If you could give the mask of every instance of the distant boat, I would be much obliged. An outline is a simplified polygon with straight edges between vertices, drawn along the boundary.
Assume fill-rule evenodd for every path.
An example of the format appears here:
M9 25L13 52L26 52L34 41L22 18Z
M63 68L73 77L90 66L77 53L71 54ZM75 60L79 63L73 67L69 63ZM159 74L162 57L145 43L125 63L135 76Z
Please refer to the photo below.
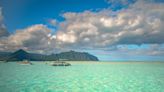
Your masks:
M7 61L0 61L0 63L7 63Z
M55 61L53 62L52 62L48 65L55 66L72 66L70 65L72 64L61 61Z
M31 62L27 60L23 60L23 61L18 62L19 64L24 65L32 65L32 63Z

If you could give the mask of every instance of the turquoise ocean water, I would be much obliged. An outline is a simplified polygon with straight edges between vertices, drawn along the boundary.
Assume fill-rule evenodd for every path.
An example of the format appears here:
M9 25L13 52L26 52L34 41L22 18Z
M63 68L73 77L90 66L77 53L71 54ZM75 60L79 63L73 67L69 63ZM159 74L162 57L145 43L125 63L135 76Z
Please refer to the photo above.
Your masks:
M72 63L71 62L72 66L66 67L55 67L47 65L43 63L41 63L35 62L34 65L20 65L16 63L12 62L10 63L0 63L0 92L164 92L164 63L156 62L157 63L149 62L150 63L142 62L137 62L139 63L133 62L134 63L126 62L125 63L119 62L115 63L113 62L109 63L105 62L96 63L92 62L88 63Z

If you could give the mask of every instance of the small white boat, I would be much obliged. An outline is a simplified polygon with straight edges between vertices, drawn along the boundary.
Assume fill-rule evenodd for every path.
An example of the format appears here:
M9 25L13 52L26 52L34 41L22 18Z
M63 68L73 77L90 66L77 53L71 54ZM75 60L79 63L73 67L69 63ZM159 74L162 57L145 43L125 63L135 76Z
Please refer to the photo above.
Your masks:
M48 65L55 66L71 66L71 64L66 62L60 61L56 61L52 62Z
M24 65L32 65L32 63L31 62L27 60L23 60L23 61L18 62L19 64Z

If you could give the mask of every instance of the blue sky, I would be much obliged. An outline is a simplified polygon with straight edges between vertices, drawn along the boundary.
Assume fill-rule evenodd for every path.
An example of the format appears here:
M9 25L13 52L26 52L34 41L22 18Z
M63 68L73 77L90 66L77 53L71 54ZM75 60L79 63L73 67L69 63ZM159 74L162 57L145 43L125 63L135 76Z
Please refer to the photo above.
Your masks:
M10 36L4 39L0 38L2 42L9 40L8 43L2 44L6 47L1 50L15 50L20 48L24 48L30 51L35 51L40 53L45 52L49 53L49 51L58 52L72 49L79 51L86 51L99 57L101 60L122 61L130 60L141 61L145 60L150 61L150 60L157 61L163 61L164 59L163 57L164 53L163 39L160 39L164 34L162 26L163 22L163 0L99 0L9 0L0 0L0 7L2 8L2 12L1 16L3 16L3 25L5 25L6 31L10 32ZM36 30L37 34L30 31L31 30ZM17 40L20 36L24 40ZM51 30L50 34L47 30ZM47 42L45 39L48 39L48 45ZM33 44L38 41L38 44ZM16 32L17 29L20 32ZM41 47L37 45L43 45ZM27 35L28 37L23 37ZM37 30L41 30L41 32ZM43 39L43 43L41 39Z
M109 5L109 4L102 0L94 0L94 4L91 0L54 0L14 0L10 1L6 0L1 0L1 7L3 7L3 13L5 18L4 21L9 31L14 31L19 28L23 28L31 25L40 23L44 23L46 24L48 19L54 18L60 20L58 21L62 21L63 19L61 16L62 13L67 12L81 12L87 10L91 10L95 11L99 9L107 8Z
M40 23L44 23L46 24L48 19L53 18L58 19L56 20L62 21L63 19L61 15L62 13L67 12L82 12L86 10L97 11L106 8L110 8L113 10L118 10L129 6L127 5L123 5L119 2L116 2L115 6L113 6L113 3L107 3L107 1L103 0L93 0L95 1L89 0L50 0L9 0L1 0L0 3L1 8L2 6L4 17L5 17L4 20L5 24L7 27L8 31L12 32L19 28L24 28L31 25ZM132 3L135 1L133 0L129 0L128 3Z

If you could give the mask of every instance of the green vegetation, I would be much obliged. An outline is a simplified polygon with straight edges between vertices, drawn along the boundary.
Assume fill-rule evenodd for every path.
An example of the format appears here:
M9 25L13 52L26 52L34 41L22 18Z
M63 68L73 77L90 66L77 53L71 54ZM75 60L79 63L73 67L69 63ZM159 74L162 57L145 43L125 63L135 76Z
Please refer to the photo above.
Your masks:
M67 61L98 61L98 58L88 53L84 52L76 52L74 51L64 52L57 54L45 55L41 54L29 53L21 49L13 53L7 52L9 53L4 52L2 53L1 51L0 56L0 60L3 61L23 61L24 59L32 61L57 61L61 60L64 61L62 60Z

